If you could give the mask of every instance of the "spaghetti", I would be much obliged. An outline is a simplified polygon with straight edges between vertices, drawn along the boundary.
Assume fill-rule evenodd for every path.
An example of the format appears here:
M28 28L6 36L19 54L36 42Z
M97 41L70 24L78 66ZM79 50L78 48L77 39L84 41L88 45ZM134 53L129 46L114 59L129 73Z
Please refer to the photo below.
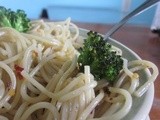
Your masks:
M43 20L31 22L32 28L28 33L20 33L11 28L4 27L0 28L0 119L7 120L11 119L16 120L83 120L87 119L92 120L107 120L116 119L114 120L122 119L131 110L133 96L141 97L155 80L158 74L158 68L151 62L144 60L127 61L124 57L124 63L122 71L117 82L111 87L109 87L110 95L103 89L109 86L104 80L100 81L96 81L90 71L90 66L85 66L84 73L78 73L77 66L77 59L79 52L77 51L78 47L82 46L83 41L80 36L77 26L70 22L70 18L65 21L59 22L44 22ZM152 69L152 74L148 79L148 81L141 86L139 85L140 77L138 71L146 69L151 68ZM113 45L112 50L117 51L117 54L122 54L122 51ZM106 106L99 113L98 111L104 104Z

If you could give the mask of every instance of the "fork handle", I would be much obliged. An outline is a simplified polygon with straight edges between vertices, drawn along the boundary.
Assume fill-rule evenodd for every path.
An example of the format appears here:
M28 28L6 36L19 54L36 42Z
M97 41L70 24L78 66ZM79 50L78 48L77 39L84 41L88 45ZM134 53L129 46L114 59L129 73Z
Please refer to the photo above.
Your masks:
M131 12L126 16L117 24L112 27L104 36L104 40L107 41L109 37L113 34L122 26L132 17L137 15L143 12L154 5L156 3L160 1L160 0L147 0L143 3L137 8Z

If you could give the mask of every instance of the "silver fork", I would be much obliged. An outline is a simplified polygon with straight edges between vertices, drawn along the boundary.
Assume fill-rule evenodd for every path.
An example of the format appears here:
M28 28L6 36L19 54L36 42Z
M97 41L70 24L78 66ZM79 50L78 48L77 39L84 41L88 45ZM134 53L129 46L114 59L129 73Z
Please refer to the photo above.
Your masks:
M118 23L113 26L104 36L104 40L106 41L110 39L107 39L113 34L122 26L132 17L139 14L143 12L154 5L156 3L160 1L160 0L146 0L145 2L141 4L141 5L131 12L126 16Z

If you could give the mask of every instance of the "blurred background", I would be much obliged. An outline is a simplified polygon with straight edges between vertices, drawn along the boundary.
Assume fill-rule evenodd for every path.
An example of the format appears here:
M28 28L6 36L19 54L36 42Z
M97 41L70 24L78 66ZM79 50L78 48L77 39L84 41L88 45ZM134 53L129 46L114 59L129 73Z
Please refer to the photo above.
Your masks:
M7 8L11 8L12 10L23 9L27 14L29 18L34 19L47 18L50 20L64 20L69 17L71 17L72 21L75 22L95 23L106 24L112 24L116 23L121 20L121 18L141 4L141 3L145 1L146 0L78 0L80 1L72 0L35 0L1 0L0 2L0 6L3 6ZM154 7L153 7L142 14L133 18L133 19L128 22L130 24L135 24L140 25L151 26L152 23L154 18L156 7L155 5Z

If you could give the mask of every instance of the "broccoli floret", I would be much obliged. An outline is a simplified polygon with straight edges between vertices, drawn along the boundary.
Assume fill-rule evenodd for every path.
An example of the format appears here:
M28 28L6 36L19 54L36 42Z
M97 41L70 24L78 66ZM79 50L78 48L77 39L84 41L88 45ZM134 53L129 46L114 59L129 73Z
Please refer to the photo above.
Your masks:
M28 31L30 27L29 23L30 21L27 17L24 11L22 10L18 10L15 12L10 9L6 9L5 7L0 6L0 27L11 27L15 29L20 32L26 32Z
M78 58L78 62L80 70L83 71L85 65L89 65L91 70L91 73L95 76L96 80L105 79L110 83L113 83L116 79L116 78L120 72L120 69L121 71L123 65L123 61L120 55L117 55L115 51L111 51L111 44L105 42L102 36L100 35L95 32L90 31L87 35L87 39L84 40L84 45L83 47L79 49L80 54Z

